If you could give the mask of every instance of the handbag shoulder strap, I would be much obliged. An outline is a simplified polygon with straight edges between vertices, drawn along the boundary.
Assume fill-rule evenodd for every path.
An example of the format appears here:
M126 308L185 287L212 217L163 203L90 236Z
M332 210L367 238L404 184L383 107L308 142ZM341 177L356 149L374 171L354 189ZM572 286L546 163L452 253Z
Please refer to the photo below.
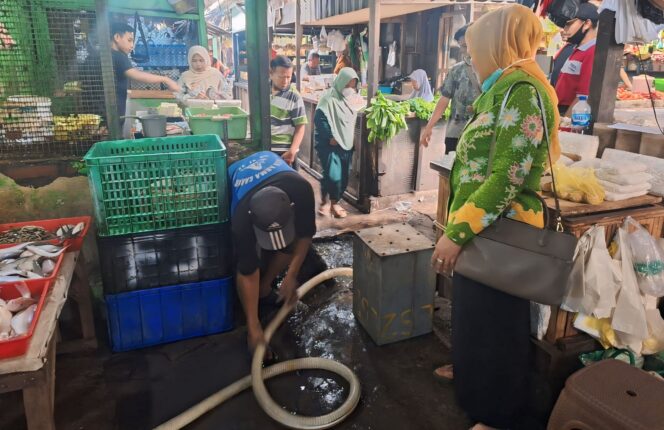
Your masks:
M553 193L555 205L556 219L556 230L562 233L563 229L560 206L555 183L555 178L553 170L553 164L550 151L550 145L549 130L546 117L546 110L540 93L536 86L530 82L526 81L520 81L511 85L505 93L502 101L500 110L496 122L501 117L505 108L510 95L512 91L517 85L522 84L530 85L534 88L537 95L538 104L541 112L542 120L544 131L544 140L546 144L549 163L551 169ZM487 165L486 178L492 173L493 162L496 150L496 133L494 132L490 147L489 158ZM536 192L538 198L539 198L543 205L543 209L546 214L547 208L546 203Z

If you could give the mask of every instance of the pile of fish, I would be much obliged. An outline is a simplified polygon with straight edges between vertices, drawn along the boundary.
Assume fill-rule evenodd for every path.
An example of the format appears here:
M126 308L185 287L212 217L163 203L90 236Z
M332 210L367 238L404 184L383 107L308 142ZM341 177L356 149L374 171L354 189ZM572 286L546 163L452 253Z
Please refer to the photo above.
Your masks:
M55 261L66 249L66 247L49 244L36 244L32 242L27 242L8 248L0 249L0 284L8 282L22 281L28 279L37 279L47 277L51 275L55 268Z
M25 285L17 284L16 288L22 296L8 301L0 299L0 341L23 335L27 333L32 322L37 308L37 300L31 297L30 291Z
M60 239L61 241L77 237L85 229L85 223L82 222L76 225L63 225L54 233L48 231L42 227L30 225L11 229L0 233L0 245L19 243L46 241L54 239Z
M54 234L39 226L24 226L11 229L4 232L0 233L0 244L10 244L26 242L46 240L55 238Z

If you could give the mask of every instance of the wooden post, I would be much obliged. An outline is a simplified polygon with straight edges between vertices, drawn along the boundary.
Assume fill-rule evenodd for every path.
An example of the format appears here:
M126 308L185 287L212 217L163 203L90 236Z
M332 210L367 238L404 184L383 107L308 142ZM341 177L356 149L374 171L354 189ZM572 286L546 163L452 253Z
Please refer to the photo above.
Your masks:
M250 122L252 139L255 144L259 142L262 150L269 150L271 145L270 116L270 98L271 90L269 80L269 72L270 52L268 40L267 5L267 0L246 0L246 36L247 50L253 57L248 63L249 98L251 109Z
M102 82L104 90L104 97L107 125L109 132L109 139L114 140L121 139L121 127L117 112L117 103L114 74L111 50L110 29L107 0L96 0L95 5L95 11L97 18L97 34L99 42L99 51L102 74Z
M207 49L208 48L207 33L207 26L205 18L205 0L197 0L197 13L199 17L197 23L200 42L199 44ZM218 60L221 61L221 58Z
M606 123L613 123L616 94L619 82L619 74L622 66L623 44L617 44L615 40L615 11L603 10L600 15L591 82L590 87L589 102L593 116L593 122Z
M379 58L379 53L380 25L381 7L380 0L369 0L369 24L368 28L369 36L369 49L367 85L367 106L370 106L372 98L374 97L377 91L379 78L378 76L379 66L378 62Z
M300 53L302 44L303 30L301 23L301 7L300 0L296 0L296 13L295 30L296 60L295 71L297 75L297 81L296 85L299 92L301 89L301 83L302 79L301 72L301 53Z
M406 34L407 22L408 20L406 15L401 18L400 31L400 40L399 45L400 55L399 66L402 75L408 73L406 61L407 61L406 50Z

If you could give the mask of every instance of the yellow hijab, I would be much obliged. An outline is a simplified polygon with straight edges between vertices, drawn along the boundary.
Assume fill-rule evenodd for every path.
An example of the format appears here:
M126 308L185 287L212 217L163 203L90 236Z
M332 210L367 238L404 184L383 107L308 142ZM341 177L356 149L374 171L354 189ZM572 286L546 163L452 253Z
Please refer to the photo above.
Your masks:
M557 108L558 100L555 90L548 81L546 76L534 59L538 48L543 37L542 25L532 10L524 6L515 4L503 7L484 15L472 24L468 29L465 36L473 66L478 74L481 82L487 78L495 71L500 68L505 70L502 76L521 70L540 82L546 91L553 105L554 121L555 127L549 130L550 134L550 149L551 157L554 163L559 158L561 151L558 135L558 126L560 118Z

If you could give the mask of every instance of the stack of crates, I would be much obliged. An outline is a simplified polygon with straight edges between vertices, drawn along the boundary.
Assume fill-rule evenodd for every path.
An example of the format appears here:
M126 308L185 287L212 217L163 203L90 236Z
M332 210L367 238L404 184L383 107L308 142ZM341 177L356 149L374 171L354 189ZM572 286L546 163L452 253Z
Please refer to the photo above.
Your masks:
M122 351L230 330L233 326L232 250L229 218L225 147L217 135L191 136L100 142L95 144L85 157L95 210L102 277L107 308L110 340L114 351Z

